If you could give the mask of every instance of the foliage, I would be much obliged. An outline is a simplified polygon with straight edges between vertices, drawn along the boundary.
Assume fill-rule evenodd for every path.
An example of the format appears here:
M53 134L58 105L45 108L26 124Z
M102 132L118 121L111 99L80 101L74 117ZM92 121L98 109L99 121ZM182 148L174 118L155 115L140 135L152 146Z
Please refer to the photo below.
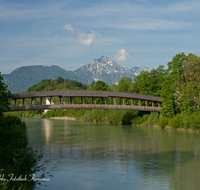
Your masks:
M29 146L28 140L26 132L26 125L22 122L20 118L13 116L4 116L3 120L0 123L0 165L1 171L5 179L10 179L10 173L17 177L22 176L23 179L27 175L27 181L10 181L7 183L0 183L0 188L9 189L22 189L20 190L32 189L36 182L30 179L32 175L41 170L43 170L43 166L39 166L39 163L41 156L38 156L36 152Z
M159 119L158 126L163 128L167 126L169 122L169 118L168 118L164 116L160 116Z
M50 110L45 114L41 116L45 118L58 117L75 117L77 119L82 119L83 115L85 114L85 110L83 109L68 109L64 110Z
M171 127L176 129L179 128L183 127L183 117L179 114L177 114L176 117L172 118L169 123L169 124Z
M180 84L180 80L182 79L183 69L183 62L185 58L186 57L184 53L182 53L174 56L171 62L168 62L168 68L166 71L166 76L164 81L162 84L161 95L162 99L164 102L163 104L164 108L162 109L162 113L169 116L175 116L175 115L179 110L179 104Z
M133 126L134 125L141 125L145 123L148 119L149 118L149 114L144 114L143 116L139 116L134 118L134 119L131 120Z
M138 76L134 78L133 83L133 88L132 92L139 94L149 95L156 96L160 96L160 91L162 87L162 83L164 82L165 78L165 74L164 66L160 66L156 69L154 69L150 71L142 71Z
M9 97L11 96L11 92L7 90L8 88L7 84L6 86L5 83L3 81L3 76L1 75L1 71L0 73L0 120L1 120L3 116L3 112L6 112L4 111L9 110Z
M159 121L159 116L158 112L151 112L147 120L144 124L144 125L151 126L157 125Z
M31 180L31 176L37 172L43 169L43 166L39 166L39 163L41 156L38 156L36 152L29 146L27 134L27 129L25 123L21 121L19 117L2 114L4 113L2 112L7 110L9 105L9 99L10 93L7 89L7 86L2 82L3 78L0 74L0 85L1 89L0 94L1 98L0 99L0 169L0 176L3 176L4 179L10 179L10 174L17 178L21 176L21 178L25 178L26 175L28 180L22 181L11 181L13 180L8 181L0 182L0 189L22 189L20 190L32 189L36 182Z
M74 80L66 79L61 78L63 77L58 77L58 78L54 80L55 79L47 79L43 80L37 84L34 85L26 90L26 92L48 91L65 90L83 90L87 89L87 85L81 83Z
M132 90L133 83L132 82L130 78L126 76L122 78L121 78L117 86L117 91L120 92L131 92Z
M109 85L102 81L96 81L98 82L92 81L89 86L88 89L89 90L104 91L111 91L111 87L110 89Z

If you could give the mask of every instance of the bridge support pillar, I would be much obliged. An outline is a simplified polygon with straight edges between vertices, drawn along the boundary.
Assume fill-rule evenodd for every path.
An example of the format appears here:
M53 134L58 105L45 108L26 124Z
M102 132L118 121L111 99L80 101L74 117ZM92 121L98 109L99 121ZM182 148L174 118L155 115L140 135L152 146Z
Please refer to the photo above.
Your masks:
M22 100L22 104L24 107L24 97Z
M41 96L40 101L40 105L43 105L43 98Z
M105 106L107 102L107 98L105 96Z
M158 102L158 107L160 107L160 102Z
M52 103L52 97L50 97L50 106Z
M145 101L146 103L146 107L147 105L147 100Z
M14 106L16 106L16 99L14 99Z
M152 100L152 107L154 107L154 102Z
M140 101L139 99L138 104L140 107Z
M133 104L133 99L131 99L131 107Z
M96 96L95 98L95 106L96 104Z
M114 98L114 105L116 105L116 98Z

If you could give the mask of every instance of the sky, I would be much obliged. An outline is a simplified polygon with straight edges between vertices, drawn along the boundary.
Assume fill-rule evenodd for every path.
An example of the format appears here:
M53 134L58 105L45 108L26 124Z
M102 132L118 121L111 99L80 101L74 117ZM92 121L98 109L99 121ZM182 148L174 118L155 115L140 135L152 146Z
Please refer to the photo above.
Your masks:
M102 0L100 1L88 0L7 0L0 0L0 72L7 75L20 66L41 65L48 66L53 65L57 65L67 70L73 71L86 64L90 63L93 59L97 59L102 56L106 56L115 61L120 65L125 66L130 69L135 66L146 66L151 69L156 68L160 65L164 65L167 69L167 63L177 54L183 52L187 55L193 53L199 56L200 50L200 1L156 0Z

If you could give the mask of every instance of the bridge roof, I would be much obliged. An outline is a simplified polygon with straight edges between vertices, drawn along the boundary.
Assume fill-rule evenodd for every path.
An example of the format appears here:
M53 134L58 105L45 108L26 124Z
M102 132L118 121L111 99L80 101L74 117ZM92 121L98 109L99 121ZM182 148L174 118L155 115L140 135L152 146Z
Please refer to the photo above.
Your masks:
M29 98L48 97L57 97L55 96L62 97L113 97L124 98L128 98L144 100L159 102L162 102L160 98L158 97L146 95L137 94L120 92L104 91L96 91L78 90L68 90L64 91L48 91L32 92L22 93L12 94L12 98L15 99Z

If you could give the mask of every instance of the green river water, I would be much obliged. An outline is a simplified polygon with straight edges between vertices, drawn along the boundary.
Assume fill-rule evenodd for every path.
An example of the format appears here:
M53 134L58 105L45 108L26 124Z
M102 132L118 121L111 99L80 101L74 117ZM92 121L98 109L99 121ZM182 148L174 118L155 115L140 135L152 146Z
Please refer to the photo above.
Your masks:
M39 154L44 154L41 163L45 163L46 171L51 175L47 177L49 181L44 182L42 186L37 186L41 190L54 190L58 189L75 190L127 190L131 189L142 190L196 190L200 189L200 133L170 130L157 128L118 125L100 124L85 122L61 120L39 119L23 119L26 123L28 127L28 132L30 143L34 150L37 150Z

